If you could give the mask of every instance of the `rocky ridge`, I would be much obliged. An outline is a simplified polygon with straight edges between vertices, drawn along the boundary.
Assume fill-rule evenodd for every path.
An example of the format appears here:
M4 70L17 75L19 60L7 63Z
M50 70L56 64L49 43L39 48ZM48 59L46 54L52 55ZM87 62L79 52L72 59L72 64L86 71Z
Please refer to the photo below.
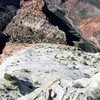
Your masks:
M13 18L11 22L7 27L4 32L8 33L12 36L11 40L12 42L25 43L40 43L42 42L49 43L47 42L52 43L66 43L66 37L64 32L60 30L59 30L57 26L53 26L47 21L45 16L44 15L41 10L42 8L42 3L38 5L37 4L38 3L37 0L35 5L34 3L35 1L34 2L30 1L26 2L25 2L21 9L18 10L17 15ZM36 6L36 7L33 6L37 5Z
M55 1L45 0L37 0L39 1L33 0L29 0L27 1L21 0L21 7L17 13L17 14L13 19L9 25L7 27L4 32L5 32L9 33L12 37L12 41L15 42L27 42L31 43L33 42L40 43L38 42L61 43L66 43L70 45L75 45L87 52L98 52L100 51L99 34L99 14L100 12L97 4L93 5L93 3L91 0L88 2L83 2L82 0L78 1L78 0L73 1L71 0L65 1L59 0ZM87 9L87 10L84 8L85 6ZM91 6L92 12L90 9ZM94 17L97 16L97 18Z

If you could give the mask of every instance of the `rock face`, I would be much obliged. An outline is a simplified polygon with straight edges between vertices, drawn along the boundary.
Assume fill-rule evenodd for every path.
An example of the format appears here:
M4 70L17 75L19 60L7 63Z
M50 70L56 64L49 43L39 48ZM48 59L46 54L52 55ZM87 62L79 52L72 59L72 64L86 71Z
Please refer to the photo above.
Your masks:
M67 31L71 32L69 33L77 37L80 37L82 39L81 44L79 41L78 46L86 51L91 51L93 52L100 51L100 19L99 21L100 17L100 1L96 0L97 1L91 0L55 0L57 1L53 0L45 0L45 8L48 9L49 13L50 13L50 12L56 16L56 18L59 18L60 19L64 27L62 28L62 25L60 27L59 24L62 24L58 22L58 26L61 28L65 31L69 30ZM50 20L54 20L53 21L56 19L52 19L52 16ZM88 50L87 48L87 44L89 48ZM66 39L70 39L69 37ZM74 41L76 40L72 40L72 42ZM86 44L86 48L85 46ZM67 27L69 28L66 28Z
M9 34L8 35L1 32L0 37L0 53L1 53L6 43L9 39L10 34L11 37L11 43L7 44L13 45L5 49L10 49L8 53L4 53L9 56L0 66L0 100L100 100L100 54L98 51L100 51L100 33L99 35L100 27L99 28L100 22L99 20L100 16L100 2L97 0L8 0L0 0L0 31L2 31ZM13 48L13 52L18 50L21 51L10 56ZM75 45L79 47L79 48L66 45L66 41L70 45ZM20 7L15 16L14 17L16 10ZM89 52L97 52L99 53L87 53ZM27 48L25 45L28 43ZM35 43L39 43L41 44L33 44ZM88 52L81 51L83 50L87 51ZM13 42L16 43L14 46ZM14 18L11 20L12 16ZM41 42L46 42L42 44ZM80 47L82 50L79 50ZM24 48L24 50L21 49Z
M11 22L7 27L5 31L5 32L9 33L12 37L12 41L15 42L33 43L33 42L37 43L41 42L58 43L66 43L69 45L75 45L82 49L83 50L89 52L96 52L100 51L100 35L99 33L100 29L99 25L100 25L99 17L100 19L99 1L85 0L86 1L80 0L55 0L37 0L21 0L20 3L20 8L16 15Z
M17 8L17 6L18 8L20 4L20 0L8 0L10 1L6 0L0 0L0 31L3 31L8 23L11 21L12 17L16 14Z
M66 43L66 36L64 32L58 29L58 27L51 25L46 19L44 15L41 10L44 4L44 2L42 2L42 0L34 2L36 1L34 0L28 0L30 1L21 2L21 7L22 5L21 9L18 10L17 14L13 19L10 24L6 27L5 32L10 34L12 36L12 40L10 40L14 42L25 43L37 43L42 42L49 43L47 42L52 43L64 43L62 44ZM39 2L41 1L41 3Z
M45 44L39 44L35 45L31 48L17 53L8 58L5 62L0 65L0 99L8 100L6 99L14 100L18 99L19 100L67 100L65 99L74 100L99 100L100 98L100 89L99 91L100 85L100 75L99 71L100 61L100 53L88 53L77 50L77 48L67 47L65 45Z

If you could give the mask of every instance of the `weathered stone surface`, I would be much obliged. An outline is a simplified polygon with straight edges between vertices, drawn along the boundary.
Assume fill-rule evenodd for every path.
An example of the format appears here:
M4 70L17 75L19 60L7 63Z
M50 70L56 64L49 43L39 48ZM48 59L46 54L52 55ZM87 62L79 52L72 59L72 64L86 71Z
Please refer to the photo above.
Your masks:
M98 6L99 2L100 1L95 1L95 2L91 0L90 1L74 0L75 1L69 0L65 1L59 0L37 0L30 0L24 1L26 0L21 0L20 3L20 9L17 13L17 14L13 19L9 25L7 27L5 31L12 35L12 41L15 42L15 41L20 42L29 42L27 43L40 42L59 43L66 43L72 45L74 44L83 50L89 52L96 52L100 51L100 38L99 29L100 31L99 25L100 11ZM47 20L46 18L47 16Z
M77 48L67 47L65 45L45 44L38 44L33 46L33 47L23 51L21 51L15 54L10 57L0 65L0 98L4 98L7 99L8 97L12 97L12 99L25 100L65 100L69 98L69 100L99 100L100 98L100 75L99 71L100 61L100 53L94 53L96 54L91 53L87 53L82 51L79 51ZM13 76L15 78L10 78ZM6 78L5 76L6 73Z
M93 0L64 0L45 0L46 5L44 6L47 6L48 10L57 16L64 24L70 28L69 32L70 31L74 31L75 32L70 33L76 36L78 35L82 38L81 39L83 38L83 42L81 43L79 43L79 48L80 46L83 49L87 49L87 51L91 51L93 52L100 51L100 5L99 7L100 3L98 0L95 1ZM87 46L90 47L88 50ZM87 45L86 47L84 46ZM85 42L86 41L88 42ZM81 46L82 44L82 47Z
M78 89L73 87L68 86L64 85L66 86L62 85L65 83L66 85L67 81L60 79L62 80L55 80L52 82L46 85L44 85L46 86L38 89L37 89L33 92L27 95L17 99L18 100L24 100L22 99L27 100L96 100L100 99L100 90L98 89L96 90L95 88L94 90L88 89L81 89L83 88Z
M39 2L43 1L42 0L34 2L36 1L34 0L32 1L28 0L30 1L21 2L21 6L23 3L23 6L21 8L17 13L17 14L13 19L10 24L6 27L5 32L9 33L12 37L12 40L10 40L14 42L25 43L34 43L32 42L37 43L42 42L49 43L47 42L52 43L66 43L66 36L64 32L58 29L58 27L51 25L46 19L44 15L41 10L43 6L43 4Z

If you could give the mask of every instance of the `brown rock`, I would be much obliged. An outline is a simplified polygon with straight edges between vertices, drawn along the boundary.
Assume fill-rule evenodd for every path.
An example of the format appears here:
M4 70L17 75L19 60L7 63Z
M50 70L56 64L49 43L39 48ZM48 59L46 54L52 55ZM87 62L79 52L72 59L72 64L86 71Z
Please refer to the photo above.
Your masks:
M41 10L44 4L45 3L41 0L36 1L34 0L30 0L28 1L24 1L23 4L22 8L17 12L17 14L13 19L10 24L6 27L5 32L9 33L12 37L11 41L13 42L26 43L40 43L42 42L49 43L47 42L52 43L66 43L66 36L64 32L58 29L58 27L52 25L44 18L46 18L42 11Z

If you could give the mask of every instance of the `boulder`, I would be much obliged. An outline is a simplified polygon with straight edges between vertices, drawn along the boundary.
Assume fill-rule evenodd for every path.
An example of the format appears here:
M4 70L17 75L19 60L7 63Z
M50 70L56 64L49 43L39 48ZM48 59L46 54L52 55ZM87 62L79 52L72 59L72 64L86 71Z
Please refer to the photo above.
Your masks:
M76 41L75 39L71 39L70 35L80 38L81 42L76 43L79 47L86 51L95 52L100 51L100 19L100 1L96 0L97 1L91 0L60 0L43 0L45 1L45 5L44 9L47 16L46 16L51 18L50 21L55 23L52 24L59 22L58 23L58 25L60 28L66 32L67 40L72 42ZM57 16L54 18L52 18L52 16ZM57 17L60 21L58 22Z

